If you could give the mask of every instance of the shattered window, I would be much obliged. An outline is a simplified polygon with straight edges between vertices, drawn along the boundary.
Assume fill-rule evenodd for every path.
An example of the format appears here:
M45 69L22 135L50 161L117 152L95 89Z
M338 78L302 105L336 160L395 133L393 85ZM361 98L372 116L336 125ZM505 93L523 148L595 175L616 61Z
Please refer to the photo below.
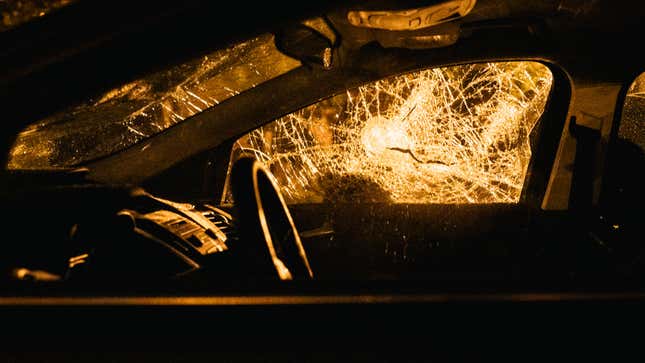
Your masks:
M535 62L508 62L465 65L430 69L380 80L346 92L287 115L249 133L236 142L232 152L232 162L243 155L251 155L265 163L274 174L287 203L360 202L430 203L518 203L531 156L531 133L543 112L552 84L552 74L546 66ZM229 193L224 201L233 202Z
M83 104L64 111L31 125L19 134L9 156L8 169L40 169L72 166L117 152L170 127L229 98L299 66L300 62L284 55L275 48L273 36L266 34L212 53L206 56L154 74L112 90Z
M635 79L627 93L623 110L622 117L618 132L618 137L632 144L645 151L645 127L643 127L645 118L645 72Z

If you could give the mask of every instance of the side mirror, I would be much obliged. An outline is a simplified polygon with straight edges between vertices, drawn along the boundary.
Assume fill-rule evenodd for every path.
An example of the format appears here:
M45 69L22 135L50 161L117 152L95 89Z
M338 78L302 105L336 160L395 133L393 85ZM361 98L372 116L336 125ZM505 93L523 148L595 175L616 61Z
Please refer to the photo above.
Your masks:
M305 25L300 24L282 29L275 34L275 45L278 50L287 55L308 64L316 64L321 66L326 69L330 69L332 65L332 41L316 30Z

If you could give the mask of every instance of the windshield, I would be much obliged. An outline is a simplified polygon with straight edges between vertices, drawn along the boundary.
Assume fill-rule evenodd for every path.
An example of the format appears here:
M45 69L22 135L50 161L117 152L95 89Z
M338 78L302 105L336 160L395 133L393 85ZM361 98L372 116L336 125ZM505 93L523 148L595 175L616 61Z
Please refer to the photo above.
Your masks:
M300 62L284 55L275 48L273 35L266 34L214 52L198 59L150 75L107 92L86 102L34 123L20 133L9 155L8 169L41 169L70 167L117 152L160 132L190 117L231 97L299 66Z

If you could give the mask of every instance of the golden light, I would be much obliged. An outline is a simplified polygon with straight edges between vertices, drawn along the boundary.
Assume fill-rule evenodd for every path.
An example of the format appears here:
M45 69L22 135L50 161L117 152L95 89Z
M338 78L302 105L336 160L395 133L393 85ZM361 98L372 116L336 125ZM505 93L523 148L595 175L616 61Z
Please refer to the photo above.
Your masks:
M402 125L385 118L377 116L367 121L362 131L361 141L366 152L369 156L382 158L385 160L391 159L391 155L394 151L393 149L408 149L410 142L405 130Z

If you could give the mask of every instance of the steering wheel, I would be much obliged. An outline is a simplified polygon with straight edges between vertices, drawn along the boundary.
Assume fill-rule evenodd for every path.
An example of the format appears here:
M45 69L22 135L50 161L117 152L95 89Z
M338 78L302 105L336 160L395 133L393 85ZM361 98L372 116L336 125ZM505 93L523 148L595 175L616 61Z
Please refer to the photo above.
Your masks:
M251 157L243 157L236 161L231 171L231 183L233 196L238 214L241 240L234 246L230 246L231 251L241 256L243 261L253 261L251 274L257 274L261 277L278 277L282 280L302 279L312 279L313 275L306 253L290 213L272 174L262 163Z

